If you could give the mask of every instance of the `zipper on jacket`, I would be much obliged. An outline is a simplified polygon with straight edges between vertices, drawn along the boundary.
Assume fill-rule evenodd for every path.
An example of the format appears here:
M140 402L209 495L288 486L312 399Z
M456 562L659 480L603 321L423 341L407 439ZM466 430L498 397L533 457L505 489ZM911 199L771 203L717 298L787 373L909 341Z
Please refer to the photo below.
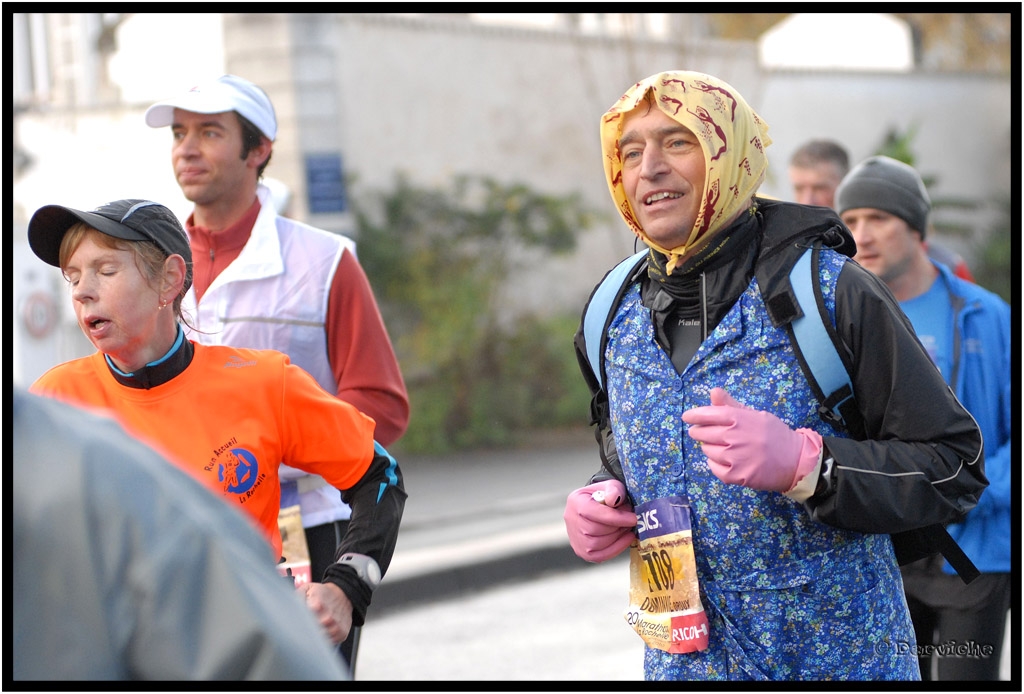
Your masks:
M707 340L708 336L708 309L707 302L706 279L706 273L702 271L700 277L700 291L699 291L701 310L701 320L702 342Z

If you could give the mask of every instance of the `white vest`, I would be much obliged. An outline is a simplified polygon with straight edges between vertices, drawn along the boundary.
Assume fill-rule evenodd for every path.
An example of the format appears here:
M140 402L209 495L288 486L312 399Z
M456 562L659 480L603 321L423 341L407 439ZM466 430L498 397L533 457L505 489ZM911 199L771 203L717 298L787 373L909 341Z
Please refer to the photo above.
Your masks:
M346 249L354 253L354 242L346 237L321 230L277 215L266 187L261 184L258 190L261 207L249 240L236 259L225 268L205 292L200 307L196 307L194 288L190 288L182 302L183 313L197 331L186 328L186 336L202 344L221 344L260 349L276 349L289 355L292 362L310 373L324 389L333 394L338 393L328 356L325 326L329 293L342 254Z

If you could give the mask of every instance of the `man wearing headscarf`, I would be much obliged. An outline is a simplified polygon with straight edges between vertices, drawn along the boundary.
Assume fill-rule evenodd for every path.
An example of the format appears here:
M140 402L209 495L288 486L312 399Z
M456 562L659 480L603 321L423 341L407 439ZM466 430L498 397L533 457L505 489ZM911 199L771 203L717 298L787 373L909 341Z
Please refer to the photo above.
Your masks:
M736 680L919 679L913 632L890 534L962 517L984 489L980 432L937 373L890 294L876 278L848 260L855 248L848 231L830 211L756 197L767 170L768 126L733 87L710 75L678 70L654 75L633 85L601 119L601 142L608 188L624 221L649 250L608 320L601 343L606 404L593 409L603 465L586 486L569 495L564 516L571 545L580 558L603 562L630 548L630 592L626 618L645 642L645 678L652 680ZM825 307L847 355L860 417L848 430L819 417L819 404L786 331L769 306L786 257L819 242L817 272ZM962 486L951 501L936 484L949 477ZM583 325L575 348L587 355ZM584 371L589 386L598 392L593 376Z

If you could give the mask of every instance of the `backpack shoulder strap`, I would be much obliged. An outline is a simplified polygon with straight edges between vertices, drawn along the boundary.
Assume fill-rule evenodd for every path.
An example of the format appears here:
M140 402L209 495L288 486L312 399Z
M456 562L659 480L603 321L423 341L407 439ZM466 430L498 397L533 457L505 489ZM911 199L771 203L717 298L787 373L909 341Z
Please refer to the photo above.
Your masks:
M821 247L817 244L801 253L789 274L789 280L796 303L800 310L790 324L792 341L802 367L819 401L819 415L825 420L849 430L850 417L857 416L852 381L847 368L838 353L838 337L826 311L820 289L818 263ZM965 584L974 580L979 574L978 569L941 524L911 531L891 535L898 564L903 565L935 553L941 553L960 576Z
M592 294L584 310L582 325L585 347L585 357L601 391L604 387L604 375L603 354L606 341L606 331L628 282L641 262L646 258L649 251L645 249L623 260L607 273Z
M810 246L798 243L790 243L775 247L771 252L759 259L755 271L760 290L773 325L786 331L802 370L819 403L818 413L824 421L853 433L862 427L848 366L841 356L840 340L824 303L819 280L819 261L822 244L819 239Z
M826 421L847 429L849 425L842 410L853 403L854 391L849 373L839 354L837 344L838 337L825 308L820 286L818 264L821 247L817 244L802 253L788 275L796 303L799 308L798 315L790 324L793 343L799 360L820 403L819 414Z

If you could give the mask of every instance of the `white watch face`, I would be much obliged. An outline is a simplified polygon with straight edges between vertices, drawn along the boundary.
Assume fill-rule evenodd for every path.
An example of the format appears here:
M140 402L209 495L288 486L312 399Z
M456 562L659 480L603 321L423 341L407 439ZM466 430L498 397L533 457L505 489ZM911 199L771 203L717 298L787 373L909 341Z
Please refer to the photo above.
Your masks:
M365 555L352 554L341 556L340 561L341 562L351 565L356 571L361 580L372 588L376 588L379 584L382 578L379 566L373 558Z
M369 582L374 586L378 586L382 578L379 567L376 561L371 560L366 566Z

